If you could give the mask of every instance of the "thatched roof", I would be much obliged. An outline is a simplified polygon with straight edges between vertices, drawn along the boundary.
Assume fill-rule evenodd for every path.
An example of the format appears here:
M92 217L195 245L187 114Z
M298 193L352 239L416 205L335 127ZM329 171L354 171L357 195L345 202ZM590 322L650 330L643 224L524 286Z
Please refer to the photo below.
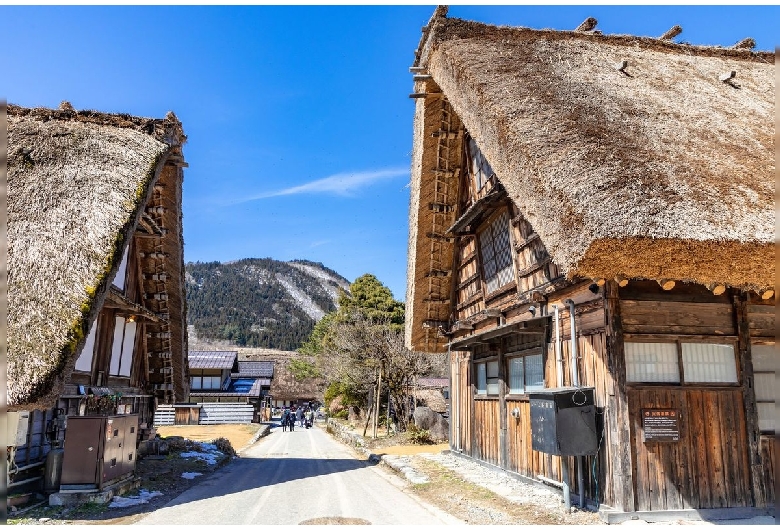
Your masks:
M705 284L720 282L739 289L765 289L774 285L774 53L679 44L652 38L494 26L444 17L439 10L426 29L415 64L431 77L417 80L415 92L442 92L491 165L508 194L540 236L553 260L570 277L668 279ZM426 296L414 290L412 279L431 269L420 241L430 229L423 167L431 145L419 122L429 116L439 98L417 98L410 221L410 284L407 302ZM421 303L417 303L416 327L424 317ZM735 78L722 82L721 75L736 72Z
M165 162L173 152L179 153L185 138L180 123L172 112L164 119L152 119L90 111L76 111L67 103L58 110L8 106L8 240L9 244L8 397L10 406L51 406L72 370L90 324L95 319L118 268L125 248Z

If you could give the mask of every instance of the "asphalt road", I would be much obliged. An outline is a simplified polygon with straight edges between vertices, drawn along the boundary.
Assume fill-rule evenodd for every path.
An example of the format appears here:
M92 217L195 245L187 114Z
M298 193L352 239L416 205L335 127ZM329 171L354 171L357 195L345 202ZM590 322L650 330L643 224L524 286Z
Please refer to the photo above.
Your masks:
M336 441L318 426L312 429L297 428L292 432L282 432L281 428L274 428L271 433L221 470L138 522L143 525L174 524L216 525L221 524L366 524L421 525L463 524L459 520L403 491L408 486L405 481L366 461L357 459L351 449Z

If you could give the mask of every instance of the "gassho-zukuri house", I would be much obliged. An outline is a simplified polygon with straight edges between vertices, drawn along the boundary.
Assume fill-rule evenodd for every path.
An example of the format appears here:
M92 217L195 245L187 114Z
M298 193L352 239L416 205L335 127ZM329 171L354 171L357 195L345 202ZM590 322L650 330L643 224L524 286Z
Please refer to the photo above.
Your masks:
M673 43L676 29L659 38L600 34L591 18L574 32L500 27L446 17L446 7L439 7L425 28L413 64L414 138L411 185L406 344L417 351L451 352L451 447L454 452L557 487L576 502L599 506L606 521L629 512L648 517L660 511L771 506L775 502L774 373L779 358L775 348L774 53L753 51L749 39L730 49Z
M174 113L158 119L77 110L65 101L59 109L8 107L8 398L10 411L23 411L22 420L10 426L22 433L16 449L16 467L28 469L41 462L52 448L64 447L61 484L92 484L98 488L133 473L138 438L151 423L156 404L187 400L189 389L185 308L182 217L183 142L187 139ZM106 432L105 421L127 431L99 440ZM109 456L111 442L126 437L119 453ZM86 454L92 436L99 451ZM93 456L105 449L105 461ZM103 424L103 433L88 434ZM81 428L80 441L70 444Z

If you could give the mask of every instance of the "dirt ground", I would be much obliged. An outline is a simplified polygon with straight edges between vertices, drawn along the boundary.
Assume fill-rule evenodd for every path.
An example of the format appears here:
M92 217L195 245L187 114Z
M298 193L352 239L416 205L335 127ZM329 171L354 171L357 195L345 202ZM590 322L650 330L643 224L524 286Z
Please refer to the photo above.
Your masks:
M194 425L162 426L157 428L157 433L163 438L171 436L181 436L187 439L198 441L210 441L222 437L226 438L230 441L233 448L238 452L245 448L256 433L260 425L254 424L203 425Z
M133 524L142 518L145 514L162 506L190 487L206 479L216 470L230 462L231 458L227 457L215 465L209 465L202 461L194 459L181 458L175 452L164 457L145 457L138 460L136 467L136 475L141 481L140 488L151 492L158 491L163 495L151 499L145 504L123 508L110 508L102 504L88 504L70 507L51 507L44 501L42 505L18 514L8 513L8 524L33 524L120 525ZM257 423L237 425L195 426L174 426L158 428L158 434L163 438L170 436L181 436L188 440L199 441L209 441L222 437L227 438L237 452L246 447L262 425ZM181 478L184 472L194 472L202 474L191 479ZM137 492L128 492L124 498Z

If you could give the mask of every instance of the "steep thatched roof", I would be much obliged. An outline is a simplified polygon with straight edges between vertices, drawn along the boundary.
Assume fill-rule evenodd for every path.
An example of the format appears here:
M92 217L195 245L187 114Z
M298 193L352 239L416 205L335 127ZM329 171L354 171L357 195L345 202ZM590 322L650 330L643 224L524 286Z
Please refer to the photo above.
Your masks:
M54 403L84 343L86 333L96 316L117 271L125 248L165 162L174 151L180 156L180 148L185 139L180 123L171 112L165 119L152 119L87 111L76 111L67 103L59 109L30 109L8 105L8 240L9 244L8 397L10 406L49 406Z
M426 29L415 65L431 76L417 81L415 92L442 92L495 171L501 183L544 242L553 260L569 277L671 279L706 284L719 281L740 289L763 289L774 285L774 54L747 50L694 46L650 38L495 26L445 17L438 11ZM426 137L417 133L413 155L410 254L410 274L430 268L415 242L430 229L425 216L424 191L415 194L429 176L421 169L427 154ZM416 121L427 115L438 97L418 99ZM735 78L722 82L721 75L736 72ZM407 300L416 296L411 285Z

